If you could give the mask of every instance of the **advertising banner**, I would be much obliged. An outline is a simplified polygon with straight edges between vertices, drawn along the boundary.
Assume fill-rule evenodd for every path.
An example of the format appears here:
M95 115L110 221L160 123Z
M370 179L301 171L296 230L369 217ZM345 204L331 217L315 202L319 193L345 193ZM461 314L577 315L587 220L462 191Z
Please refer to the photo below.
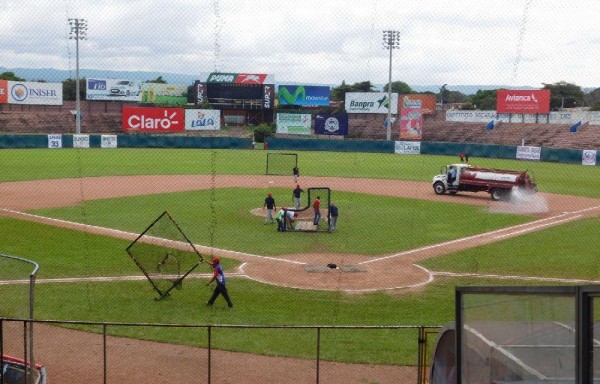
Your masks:
M8 103L8 81L6 80L0 80L0 104L4 104Z
M525 160L532 160L539 161L541 158L541 147L527 146L518 146L517 149L516 155L516 159Z
M267 85L263 85L263 109L273 109L274 107L275 90L275 86L271 84Z
M332 115L330 116L316 116L315 123L315 133L321 135L330 135L343 136L348 135L348 115Z
M185 112L185 130L220 130L220 110L191 109L187 109Z
M45 105L63 105L63 87L62 83L25 82L7 81L8 98L7 102L11 104Z
M295 114L277 113L277 117L276 121L277 127L276 133L288 134L311 135L311 126L312 120L310 114Z
M185 122L184 109L180 108L154 108L132 107L124 107L122 110L122 127L123 131L133 131L159 133L164 132L183 132L185 129Z
M400 138L407 139L411 139L420 140L422 137L422 117L421 108L417 106L411 107L406 107L402 106L400 120Z
M117 148L118 143L117 142L117 135L101 135L101 148Z
M432 94L402 94L404 95L399 95L400 109L405 105L407 106L420 104L423 116L424 115L436 114L436 108L437 104L436 95Z
M597 151L595 150L583 150L582 155L582 165L587 165L594 166L596 165Z
M62 135L60 134L49 134L48 137L48 148L62 148Z
M395 141L395 153L398 154L403 154L416 155L420 154L421 142L419 141L411 142L413 141Z
M264 84L270 76L266 74L260 74L238 73L211 73L208 77L207 82L212 83L224 83L247 84L252 84L257 85Z
M520 113L547 114L550 110L550 89L545 89L541 90L497 90L497 113Z
M141 86L141 90L142 94L141 99L141 103L149 103L161 106L184 107L187 103L188 85L151 83L143 83Z
M391 103L388 98L388 94L381 92L347 92L345 95L345 109L347 113L362 113L387 114L390 107L391 107L391 114L397 114L398 102L398 93L391 93Z
M195 84L196 100L195 104L198 105L202 105L207 96L206 93L206 83L204 82L196 81Z
M278 99L279 105L315 106L329 106L330 98L330 89L328 86L288 85L279 85L278 92Z
M134 101L139 102L141 99L141 84L140 82L123 79L86 79L86 100L105 100Z
M73 148L90 148L90 139L89 135L80 135L74 134L73 137Z

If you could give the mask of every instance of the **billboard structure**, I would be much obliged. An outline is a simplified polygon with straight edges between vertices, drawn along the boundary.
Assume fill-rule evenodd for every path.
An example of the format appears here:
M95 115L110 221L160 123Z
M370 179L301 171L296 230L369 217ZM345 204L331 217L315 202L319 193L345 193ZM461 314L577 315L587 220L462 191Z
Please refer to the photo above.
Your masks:
M326 86L294 85L279 85L278 90L278 102L280 106L290 105L312 107L321 107L323 106L328 107L330 102L330 87Z
M161 106L184 107L187 103L188 85L154 83L143 83L141 86L142 97L141 95L141 102Z
M88 100L131 101L140 102L142 91L141 83L136 81L125 79L91 79L86 79L86 99Z
M311 129L312 119L310 114L297 114L281 113L277 113L277 133L288 134L311 135Z
M420 103L422 115L430 115L436 113L437 104L436 95L434 94L400 94L399 97L399 101L401 104L400 109L405 105L414 105Z
M388 97L388 93L380 92L347 92L345 95L345 109L347 113L359 113L382 114L387 114L390 108L392 114L397 114L398 106L398 93L391 93L391 101Z
M0 104L4 103L13 104L40 105L63 105L63 87L62 83L27 82L4 80L0 80Z
M123 131L133 131L153 133L163 133L183 132L185 129L185 117L183 108L154 108L132 107L124 107L122 111L122 127Z
M497 113L511 113L534 114L548 114L550 111L550 96L551 92L548 88L541 90L497 90Z
M211 107L222 111L224 121L233 121L226 118L229 115L239 116L234 120L250 124L259 124L273 121L273 113L275 93L274 79L270 75L264 74L236 73L221 73L215 72L208 75L206 83L196 82L196 102L199 106L205 99Z
M420 99L412 99L408 97L404 97L401 106L400 137L404 139L411 139L420 140L422 137L422 128L423 124L422 117L422 103Z

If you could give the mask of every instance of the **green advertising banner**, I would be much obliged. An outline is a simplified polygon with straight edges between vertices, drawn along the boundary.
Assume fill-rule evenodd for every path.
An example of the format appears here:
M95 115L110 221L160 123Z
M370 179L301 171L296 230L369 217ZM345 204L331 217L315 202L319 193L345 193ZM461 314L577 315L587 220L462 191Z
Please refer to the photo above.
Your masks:
M188 86L186 85L151 83L143 83L141 88L142 94L141 103L146 103L159 106L174 107L180 107L185 106L187 102Z
M278 113L276 123L277 121L277 133L288 134L310 135L312 132L311 126L312 120L310 114L294 114Z

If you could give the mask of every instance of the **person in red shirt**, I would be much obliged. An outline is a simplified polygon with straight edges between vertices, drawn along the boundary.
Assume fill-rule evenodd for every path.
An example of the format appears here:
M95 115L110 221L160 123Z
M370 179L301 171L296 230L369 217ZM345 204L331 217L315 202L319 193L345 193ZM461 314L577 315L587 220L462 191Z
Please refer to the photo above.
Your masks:
M320 207L320 195L319 197L318 195L313 204L314 215L313 224L316 226L318 226L321 216Z

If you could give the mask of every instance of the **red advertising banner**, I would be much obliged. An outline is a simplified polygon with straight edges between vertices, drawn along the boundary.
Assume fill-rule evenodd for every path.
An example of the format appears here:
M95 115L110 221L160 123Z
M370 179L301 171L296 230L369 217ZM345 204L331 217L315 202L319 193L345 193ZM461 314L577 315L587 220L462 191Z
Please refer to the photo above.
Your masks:
M409 139L420 140L422 137L422 112L420 106L415 106L413 107L403 107L401 110L400 133L400 137L403 139Z
M4 104L8 103L8 81L6 80L0 80L0 104Z
M158 133L165 132L181 132L185 131L185 116L183 108L152 108L130 107L124 107L122 111L122 127L123 131L133 131Z
M542 90L497 90L497 113L510 113L543 114L548 114L550 111L550 89L546 89Z
M436 112L436 95L432 94L400 94L399 97L399 102L400 104L398 110L408 107L414 107L420 103L421 109L422 114L426 115L435 114Z
M263 84L267 76L267 74L255 74L239 73L235 81L236 84Z

